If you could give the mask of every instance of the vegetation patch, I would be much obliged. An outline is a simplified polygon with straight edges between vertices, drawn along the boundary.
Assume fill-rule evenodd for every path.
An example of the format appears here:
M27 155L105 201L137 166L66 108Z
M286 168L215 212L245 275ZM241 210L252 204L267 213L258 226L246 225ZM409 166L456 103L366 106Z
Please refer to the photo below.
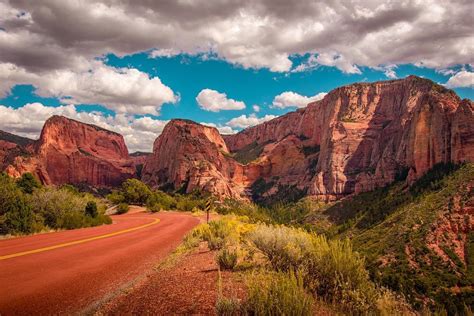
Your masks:
M257 142L252 142L252 143L244 147L238 151L232 154L232 157L237 161L242 164L247 164L251 162L256 160L262 153L264 148L267 143L258 144Z
M227 310L232 316L235 311L243 312L253 315L307 315L312 312L315 298L323 299L329 304L334 304L336 310L355 313L401 313L409 310L403 299L387 294L392 292L380 288L371 281L362 256L353 251L349 240L329 240L325 237L296 228L255 223L250 218L228 215L216 221L201 225L193 231L192 236L202 241L207 241L211 249L213 240L218 239L223 241L216 259L221 266L222 254L236 253L237 263L233 269L243 269L249 281L249 293L246 301L238 302L229 298L221 298L216 306L218 314L225 315Z
M320 152L320 145L316 145L314 146L303 146L301 150L305 156L306 157Z
M72 187L67 185L60 187L42 187L32 174L26 173L16 181L3 173L0 176L0 235L9 234L16 235L27 234L54 229L73 229L111 223L111 219L105 213L106 205L100 200L88 193L81 193Z

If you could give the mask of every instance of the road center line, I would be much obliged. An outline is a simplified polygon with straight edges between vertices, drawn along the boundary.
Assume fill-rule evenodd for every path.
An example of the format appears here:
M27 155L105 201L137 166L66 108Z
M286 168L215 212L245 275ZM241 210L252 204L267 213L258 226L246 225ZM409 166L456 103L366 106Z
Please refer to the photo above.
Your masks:
M83 239L65 243L55 245L37 249L5 255L0 257L0 261L17 257L43 252L60 248L79 244L92 241L101 239L115 236L141 229L154 225L160 222L161 219L155 218L153 222L149 223L139 226L115 232Z

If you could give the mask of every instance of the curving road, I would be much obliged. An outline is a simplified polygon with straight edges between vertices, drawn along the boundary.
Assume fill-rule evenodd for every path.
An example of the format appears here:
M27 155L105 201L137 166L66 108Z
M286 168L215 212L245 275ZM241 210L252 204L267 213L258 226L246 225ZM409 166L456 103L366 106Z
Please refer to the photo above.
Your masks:
M82 311L114 292L122 286L145 274L152 269L157 262L175 249L187 232L199 223L199 219L187 214L172 212L153 214L138 212L131 214L112 216L114 224L104 226L36 235L4 240L0 240L0 315L17 315L74 313Z

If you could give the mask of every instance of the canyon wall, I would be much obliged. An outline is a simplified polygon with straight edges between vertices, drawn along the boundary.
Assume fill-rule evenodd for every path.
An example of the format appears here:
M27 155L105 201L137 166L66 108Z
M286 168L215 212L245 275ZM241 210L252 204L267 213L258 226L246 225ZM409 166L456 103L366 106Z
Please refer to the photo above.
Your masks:
M462 100L452 91L425 79L411 76L404 79L367 83L359 83L337 88L326 95L324 99L310 104L304 108L242 131L234 135L220 136L216 130L190 121L172 120L155 142L154 153L147 161L144 168L143 180L155 186L185 187L186 192L199 188L224 196L247 198L253 194L271 195L286 187L293 187L307 194L327 200L335 199L350 194L371 190L404 177L410 182L418 178L437 163L474 161L474 128L473 101ZM258 155L250 162L240 163L236 158L244 152L258 149ZM264 184L264 191L254 192L256 181Z
M127 148L122 135L109 131L93 125L83 123L60 116L53 116L45 122L39 139L27 147L27 154L17 156L11 164L6 167L6 172L12 176L17 177L26 172L30 172L36 175L43 183L48 185L52 184L56 185L68 183L73 184L85 183L94 186L113 186L118 185L124 180L134 176L135 170L132 161L129 157Z

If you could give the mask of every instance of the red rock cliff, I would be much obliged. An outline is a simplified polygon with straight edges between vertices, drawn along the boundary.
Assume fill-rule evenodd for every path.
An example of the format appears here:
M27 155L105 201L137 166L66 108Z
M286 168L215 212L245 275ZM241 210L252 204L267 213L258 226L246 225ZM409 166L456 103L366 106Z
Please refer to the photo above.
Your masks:
M307 107L243 131L235 135L223 136L224 142L215 129L199 127L200 132L183 131L192 124L182 121L172 121L155 143L154 156L146 163L144 180L155 185L189 183L191 188L198 187L227 196L240 196L248 193L251 183L261 178L272 186L265 194L275 193L281 185L292 185L313 195L328 199L332 199L356 192L366 191L393 181L398 174L408 171L408 181L412 181L422 175L436 163L474 161L474 128L473 101L462 100L453 92L428 80L412 76L406 79L348 85L331 91L323 100L311 103ZM262 149L258 158L244 166L232 159L232 155L258 146ZM203 130L210 130L213 137L207 137Z
M217 129L186 120L172 120L167 124L162 133L155 141L152 155L145 164L142 173L142 180L153 186L162 186L182 190L189 193L196 189L203 189L219 196L225 196L239 198L243 192L246 184L242 174L243 167L232 159L228 157L229 153L225 143Z
M30 157L16 157L14 162L6 169L7 173L16 177L25 172L33 172L44 184L85 183L95 186L112 186L120 184L123 180L132 177L135 171L126 146L121 135L96 126L83 123L60 116L54 116L47 120L41 133L40 139L33 144Z

